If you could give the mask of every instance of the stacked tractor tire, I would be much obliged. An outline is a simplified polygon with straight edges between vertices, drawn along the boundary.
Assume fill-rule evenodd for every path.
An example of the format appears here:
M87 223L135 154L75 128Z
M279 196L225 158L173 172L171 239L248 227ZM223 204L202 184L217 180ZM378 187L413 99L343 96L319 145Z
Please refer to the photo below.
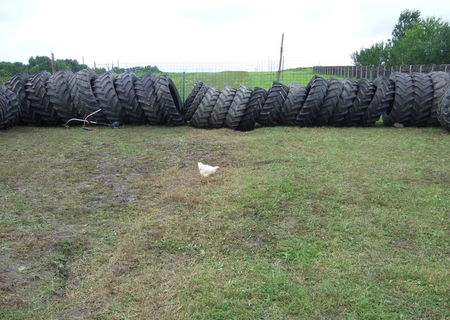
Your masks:
M275 82L268 91L261 88L250 89L243 86L236 89L228 87L220 91L198 81L184 104L183 111L186 121L197 128L219 128L224 127L244 131L253 130L256 124L263 126L274 126L278 125L308 127L321 126L351 127L355 126L372 127L382 118L384 124L390 126L413 126L420 127L441 125L445 128L450 129L450 75L444 72L435 72L430 74L418 73L394 73L390 78L380 77L372 82L366 79L355 81L351 79L339 80L331 78L327 80L317 76L313 77L306 87L294 82L288 86Z
M109 71L98 76L91 70L86 69L75 73L65 70L54 74L44 71L31 76L25 73L17 74L8 81L5 88L0 88L0 128L5 128L16 124L48 126L65 124L69 119L75 118L84 119L97 110L102 110L90 116L87 120L105 124L117 123L126 124L181 125L185 123L184 118L181 113L182 103L174 84L168 76L162 75L157 77L151 74L147 74L139 78L129 71L119 75Z
M380 77L372 81L362 79L358 81L329 79L314 76L306 87L294 82L287 86L276 81L269 90L258 88L251 89L244 86L237 88L226 87L221 91L200 82L196 83L183 105L173 81L166 75L155 76L150 73L138 78L131 71L118 75L110 71L100 75L86 69L76 73L64 70L51 74L45 71L32 75L24 73L17 74L8 81L5 88L0 88L0 128L7 128L17 124L47 126L62 125L72 118L84 119L94 113L88 120L106 124L142 124L174 126L188 124L200 128L228 128L244 131L253 130L257 125L266 126L284 125L305 127L322 126L373 126L382 118L384 124L390 126L441 126L450 131L450 75L444 72L422 73L393 73L390 78Z

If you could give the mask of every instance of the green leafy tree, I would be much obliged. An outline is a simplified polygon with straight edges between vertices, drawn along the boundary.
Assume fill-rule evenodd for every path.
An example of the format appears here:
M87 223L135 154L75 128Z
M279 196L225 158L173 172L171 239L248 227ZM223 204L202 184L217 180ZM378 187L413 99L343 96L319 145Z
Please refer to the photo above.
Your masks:
M29 73L33 73L32 74L36 73L40 71L47 71L51 72L51 60L49 57L45 56L38 56L34 57L30 57L29 61L28 69Z
M421 20L421 12L418 10L405 10L401 12L401 13L397 23L394 28L392 32L392 42L395 42L394 43L405 35L406 31L411 28L414 24L420 22Z
M450 63L450 28L449 23L433 17L425 19L421 19L421 13L417 10L406 10L401 13L397 24L392 32L393 39L383 42L377 43L368 48L364 48L351 54L351 57L355 65L384 65L425 64L445 64Z
M390 52L391 44L390 42L380 42L375 44L368 48L363 48L359 51L357 51L351 54L351 57L355 65L359 66L362 65L381 65L386 64L389 60L389 56Z
M438 18L428 18L414 24L406 30L405 34L395 42L391 50L390 64L394 65L413 64L445 64L450 63L450 26L448 22L444 22Z

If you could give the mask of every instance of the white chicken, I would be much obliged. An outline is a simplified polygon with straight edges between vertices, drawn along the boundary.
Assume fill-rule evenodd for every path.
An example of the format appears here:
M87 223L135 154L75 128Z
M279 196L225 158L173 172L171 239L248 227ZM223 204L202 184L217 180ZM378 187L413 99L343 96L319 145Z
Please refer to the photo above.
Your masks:
M201 177L201 181L204 182L209 183L208 179L207 178L217 172L221 170L221 168L217 166L212 166L204 164L200 162L198 162L198 167Z

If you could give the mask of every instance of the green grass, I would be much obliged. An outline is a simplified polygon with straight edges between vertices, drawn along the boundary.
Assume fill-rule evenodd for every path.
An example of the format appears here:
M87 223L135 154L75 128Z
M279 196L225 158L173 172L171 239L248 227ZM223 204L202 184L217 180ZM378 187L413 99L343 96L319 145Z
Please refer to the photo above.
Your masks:
M241 85L244 85L250 88L261 87L265 89L269 89L273 82L277 80L277 72L257 72L235 71L226 71L222 72L200 72L184 73L168 73L176 85L183 99L183 81L185 81L184 99L186 98L190 91L197 81L201 81L206 84L221 90L226 86L237 88ZM305 85L309 82L314 75L312 68L308 67L309 68L303 68L289 69L282 72L280 76L280 82L288 85L292 82L296 82ZM325 78L329 78L329 75L319 75ZM342 77L338 77L336 78L343 79Z
M438 128L301 128L287 127L261 128L245 134L228 130L199 130L187 127L127 127L116 130L103 128L87 131L80 129L15 127L0 134L0 319L402 319L445 319L450 317L448 236L450 199L450 140L447 132ZM210 179L210 184L199 183L196 161L219 165L224 169Z

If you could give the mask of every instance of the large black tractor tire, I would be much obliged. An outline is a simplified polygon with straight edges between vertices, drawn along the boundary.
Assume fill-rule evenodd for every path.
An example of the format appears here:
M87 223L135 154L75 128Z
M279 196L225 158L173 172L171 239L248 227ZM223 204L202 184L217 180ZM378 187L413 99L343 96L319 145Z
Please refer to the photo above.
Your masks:
M295 82L290 84L286 98L281 108L280 121L280 125L297 125L297 117L306 99L307 93L306 87Z
M220 93L217 101L211 114L209 121L209 126L212 128L223 128L225 120L231 104L232 103L237 91L235 88L225 87Z
M345 126L345 119L356 98L358 89L358 83L350 79L345 79L343 82L344 87L339 97L337 105L333 113L331 124L334 126Z
M358 82L358 91L355 99L352 106L346 116L344 121L346 126L362 126L362 118L366 112L373 98L376 89L374 84L370 81L366 79L360 79Z
M312 126L317 125L317 120L319 116L321 107L322 107L328 88L328 84L326 80L318 76L314 76L311 80L307 87L307 96L305 101L297 117L297 124L302 127L307 126Z
M411 75L413 80L414 92L414 103L411 112L411 116L410 121L407 125L421 127L427 126L430 119L433 101L433 84L431 78L429 74L421 73L416 72Z
M157 97L155 87L156 77L149 73L142 77L137 79L135 83L136 94L138 98L138 101L146 117L146 122L152 125L161 125L164 121L163 116L160 112L159 107L157 103Z
M115 87L122 109L125 110L125 123L130 124L144 124L146 119L144 112L141 107L138 100L135 89L135 85L137 78L133 72L127 71L118 76L118 77L115 81Z
M366 111L361 118L361 122L362 126L374 126L378 120L380 120L381 115L385 113L387 110L391 109L394 99L395 86L393 81L383 76L380 76L374 80L375 92L373 97Z
M237 90L236 94L231 104L224 122L225 126L232 129L237 130L238 127L247 107L252 92L253 91L244 86L240 86Z
M95 80L97 76L94 71L88 69L84 69L75 73L75 75L71 78L70 82L71 96L73 97L73 101L78 114L83 118L85 118L92 113L97 111L101 108L99 104L96 99L93 89L93 85ZM95 121L106 122L106 118L102 110L87 118L88 120Z
M190 104L186 112L185 117L186 121L190 121L195 113L197 109L204 97L206 93L209 89L210 87L206 85L203 85L199 90Z
M323 101L323 103L319 111L319 115L316 121L316 126L325 126L332 125L333 115L339 101L339 98L342 92L344 87L344 83L336 79L331 78L326 80L328 85L326 96Z
M439 104L447 89L450 88L450 74L445 72L432 72L430 74L433 84L433 99L430 117L428 123L429 126L439 126L440 124L437 117L437 111Z
M199 91L203 86L204 85L203 82L196 82L190 93L186 99L183 106L182 111L183 115L187 115L186 114L190 106L194 100Z
M8 89L0 87L0 129L5 129L11 127L16 124L19 118L19 110L20 112L19 102L15 93Z
M28 79L30 77L28 73L22 72L15 75L9 80L7 81L6 86L8 89L16 94L19 104L19 110L18 114L19 118L19 122L20 124L22 112L24 112L29 108L29 104L27 99L26 98L25 86Z
M267 97L267 91L262 88L256 87L252 92L247 106L239 124L237 130L244 131L250 131L254 129L258 116L262 108Z
M160 75L155 82L155 89L157 98L157 102L159 109L162 114L164 121L165 125L176 126L185 124L184 118L182 112L183 104L180 97L176 87L171 78L166 75Z
M441 126L447 130L450 131L450 88L448 88L443 95L439 103L437 111L437 118Z
M210 128L209 121L214 107L218 100L220 93L220 91L212 87L208 89L208 90L199 105L190 122L192 126L199 128Z
M22 116L22 121L27 124L42 125L47 126L56 125L62 122L60 118L57 115L46 92L46 84L51 75L48 71L42 71L29 78L26 84L26 93L29 104L29 108Z
M99 105L102 110L105 117L110 123L115 122L124 123L125 117L125 111L120 103L115 87L115 82L118 77L116 73L110 71L104 73L95 79L93 86L94 94Z
M391 126L397 123L401 124L406 125L410 122L412 109L414 105L414 88L413 81L411 75L404 73L394 72L396 73L391 74L390 78L394 83L395 87L394 100L391 108L387 109L383 116L383 121L384 125Z
M72 71L67 70L63 70L55 73L48 78L46 89L51 103L58 117L64 122L70 119L78 116L77 110L74 105L73 101L73 97L71 96L70 83L71 79L74 75Z
M284 103L287 96L288 91L288 87L278 82L274 82L271 87L268 91L266 100L260 112L258 117L257 122L264 126L274 126L278 124L280 120L281 109Z

